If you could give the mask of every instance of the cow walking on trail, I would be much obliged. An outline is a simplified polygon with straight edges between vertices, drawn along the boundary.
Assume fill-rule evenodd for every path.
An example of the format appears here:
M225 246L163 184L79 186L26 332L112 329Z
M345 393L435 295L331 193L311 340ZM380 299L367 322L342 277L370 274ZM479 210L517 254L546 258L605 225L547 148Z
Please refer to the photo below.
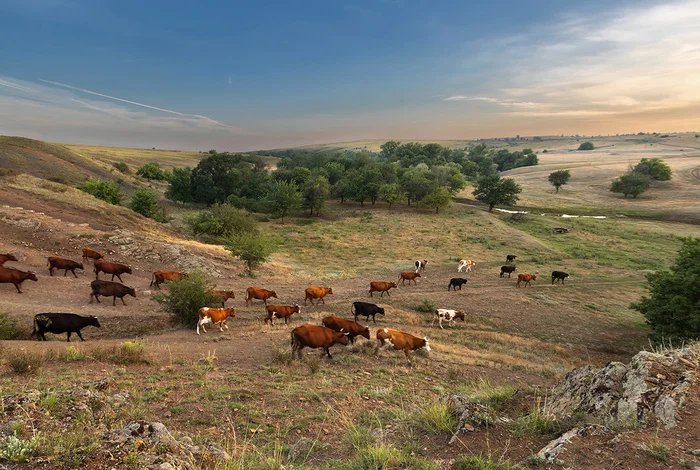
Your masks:
M526 273L522 274L518 274L518 280L516 284L517 287L520 287L521 282L525 282L525 287L530 286L530 282L536 280L537 276Z
M358 301L354 302L351 308L351 312L354 316L355 323L357 322L358 316L365 316L367 322L371 315L374 324L376 321L375 316L377 313L383 316L385 315L385 310L381 307L376 306L378 305L371 303Z
M506 258L506 264L512 264L515 260L517 257L516 255L508 254Z
M329 348L336 344L348 345L348 332L337 332L325 327L307 324L293 329L291 332L291 339L292 355L297 354L300 361L302 358L302 349L306 347L313 348L323 348L329 359L332 359Z
M246 306L248 306L249 302L253 300L253 299L262 300L267 308L267 300L270 298L277 298L277 295L275 291L269 290L263 288L259 288L249 287L246 292Z
M154 286L158 289L160 289L160 284L165 283L163 282L182 279L186 277L187 273L183 272L171 271L160 270L153 272L151 283L150 282L150 286Z
M452 278L448 286L448 293L450 290L450 288L452 288L456 291L458 286L460 291L461 289L462 291L462 285L468 284L468 280L464 278Z
M285 325L287 325L290 318L293 314L300 314L300 306L298 305L291 306L285 305L270 305L266 307L267 313L265 320L265 325L269 321L271 326L275 326L273 322L274 318L284 319Z
M512 273L516 271L516 266L512 265L513 266L501 266L500 271L500 278L504 278L506 273L508 274L508 278L510 278Z
M15 256L9 253L5 253L7 254L0 254L0 267L4 265L4 263L8 261L12 261L17 262L18 260Z
M559 271L553 271L552 274L552 285L556 282L562 281L560 282L564 285L564 279L569 278L569 274L565 272Z
M225 304L228 299L235 299L235 295L233 291L231 290L213 290L209 292L211 295L216 296L220 298L222 303L222 308L224 308Z
M132 274L132 270L131 266L119 263L114 263L104 260L96 260L94 263L94 271L96 275L96 279L100 280L99 279L99 273L103 272L112 276L111 281L114 281L115 276L122 282L121 274L126 274L124 273Z
M106 297L113 296L113 306L116 306L116 298L119 297L125 306L124 296L130 295L136 299L135 289L131 287L115 282L99 280L95 280L91 282L91 287L92 291L90 297L90 303L92 303L93 297L100 304L99 296L104 296Z
M59 270L64 268L64 277L66 276L68 271L71 271L75 278L77 278L75 271L75 269L85 270L82 263L59 257L47 257L47 265L49 268L50 276L53 276L53 270L55 269Z
M319 299L321 303L325 304L324 296L329 295L333 294L332 288L328 287L310 287L305 290L305 306L309 300L313 306L313 299Z
M199 336L200 327L205 334L206 332L204 325L210 323L217 325L222 333L224 326L227 330L229 326L225 323L228 317L235 318L235 310L233 307L229 308L216 308L204 307L199 309L199 320L196 328L196 332Z
M416 260L414 264L416 269L415 272L417 273L426 271L425 270L425 268L428 262L428 260Z
M417 285L416 279L421 277L422 276L418 273L410 272L402 272L400 273L400 277L397 281L397 285L399 281L400 281L402 285L405 285L405 280L409 280L409 286L411 281L413 281L415 285L416 283Z
M357 336L362 336L370 340L370 333L369 328L354 321L344 319L334 316L327 316L322 321L322 325L335 331L340 332L347 333L351 344L354 344L354 338Z
M375 349L375 354L377 354L380 348L389 345L394 349L403 351L408 359L411 360L410 352L423 348L429 353L431 350L427 337L419 338L410 334L396 330L384 328L377 330L376 337L378 343Z
M434 318L431 324L432 327L437 319L440 329L443 329L442 324L443 321L447 321L449 326L455 326L455 319L461 319L464 323L465 319L465 314L461 311L445 309L437 309L435 312Z
M41 340L46 341L45 335L46 331L55 334L67 333L67 342L70 342L71 334L76 333L79 337L81 341L85 341L80 330L90 325L100 328L101 326L97 318L93 315L85 316L69 313L41 313L34 316L34 328L31 336L38 336Z
M18 293L23 294L19 286L26 280L30 280L36 282L38 281L38 279L33 271L27 271L27 272L15 269L7 268L0 266L0 283L12 283L15 287Z
M462 259L464 260L460 260L458 267L458 272L462 272L463 268L465 272L471 272L472 268L477 264L475 262L469 259Z
M390 295L389 290L392 288L396 288L397 284L393 282L373 281L370 284L370 288L369 293L370 297L373 297L373 292L381 292L381 296L382 298L385 291L389 297Z
M90 258L94 261L101 260L99 259L104 259L104 255L101 253L90 248L84 248L82 251L83 255L83 259L86 263Z

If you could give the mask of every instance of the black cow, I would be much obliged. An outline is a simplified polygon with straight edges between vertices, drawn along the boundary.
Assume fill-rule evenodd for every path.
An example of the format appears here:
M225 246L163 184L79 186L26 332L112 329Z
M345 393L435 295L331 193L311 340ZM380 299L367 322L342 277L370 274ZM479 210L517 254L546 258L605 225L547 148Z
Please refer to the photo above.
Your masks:
M378 313L385 316L385 310L383 308L371 303L358 301L353 303L351 310L351 312L354 316L354 320L357 321L357 316L365 316L368 322L370 315L372 318L374 323L376 323L375 315Z
M508 264L510 264L518 257L515 255L508 254L506 258L506 263Z
M462 291L462 285L466 284L469 280L462 278L452 278L448 286L448 293L450 290L450 288L452 288L456 291L458 286L460 291L461 289Z
M557 271L553 271L552 274L552 284L554 284L556 279L557 283L560 279L562 284L564 284L564 279L569 277L569 274L565 272Z
M41 313L35 315L32 336L38 335L42 340L46 341L45 332L49 332L55 334L67 333L67 341L70 342L71 333L77 333L81 341L85 341L81 334L80 330L88 326L94 326L99 328L101 326L97 318L93 315L85 316L69 313Z
M500 278L504 278L504 274L507 273L509 278L511 277L511 273L515 272L516 270L516 266L512 265L514 266L501 266L500 273Z
M91 303L93 296L100 304L99 296L113 297L113 305L116 305L116 298L119 297L125 306L124 295L130 295L136 298L135 289L116 282L99 280L91 281L91 288L92 290L90 298Z

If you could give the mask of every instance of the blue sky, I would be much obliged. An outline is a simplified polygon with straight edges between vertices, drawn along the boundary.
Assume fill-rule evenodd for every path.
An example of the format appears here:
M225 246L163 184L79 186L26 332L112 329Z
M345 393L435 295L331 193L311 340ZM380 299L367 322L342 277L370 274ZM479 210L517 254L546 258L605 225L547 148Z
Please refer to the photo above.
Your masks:
M22 135L54 141L167 148L241 150L362 139L452 139L496 136L691 130L700 128L700 0L669 2L639 1L500 1L482 2L403 0L248 2L57 0L0 0L0 134Z

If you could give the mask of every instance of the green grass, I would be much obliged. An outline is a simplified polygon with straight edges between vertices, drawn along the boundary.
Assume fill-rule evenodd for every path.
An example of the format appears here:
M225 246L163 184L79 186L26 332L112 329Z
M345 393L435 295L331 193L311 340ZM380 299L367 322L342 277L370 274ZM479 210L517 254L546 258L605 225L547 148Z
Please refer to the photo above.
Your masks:
M472 455L470 456L462 456L456 459L452 466L451 465L450 470L524 470L523 467L512 464L506 461L496 460L489 456L480 456Z
M432 433L445 433L454 432L457 423L450 409L446 404L440 403L433 403L425 407L423 407L414 415L414 424L425 432Z
M643 451L644 453L657 460L662 462L666 462L672 453L670 448L657 440L652 442L647 443L643 443L639 445L639 449Z

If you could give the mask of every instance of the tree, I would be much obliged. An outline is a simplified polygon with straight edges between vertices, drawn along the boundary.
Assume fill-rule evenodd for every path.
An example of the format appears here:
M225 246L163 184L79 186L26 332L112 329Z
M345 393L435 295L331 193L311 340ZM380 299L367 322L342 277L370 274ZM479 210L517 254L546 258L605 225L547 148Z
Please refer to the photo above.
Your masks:
M403 174L400 180L401 188L406 195L408 206L413 201L417 201L421 199L438 185L434 180L435 176L424 162L413 167L407 169Z
M449 190L444 187L436 187L418 202L418 206L425 207L435 208L437 214L440 208L443 208L448 206L452 199L452 196Z
M199 309L203 307L211 307L220 306L221 302L220 298L210 293L211 289L215 287L209 283L204 273L200 269L196 269L188 273L186 277L168 282L168 292L162 292L154 294L151 298L162 305L163 309L174 317L175 320L185 325L194 326L199 318Z
M166 180L166 173L161 169L159 164L154 162L146 163L137 170L136 174L150 181L153 180Z
M476 188L473 192L476 199L489 205L489 212L492 212L495 205L514 205L520 197L516 196L523 190L513 179L506 178L502 178L497 174L484 176L478 179Z
M142 187L135 191L129 204L129 208L142 215L149 218L157 218L160 211L160 207L158 202L158 198L155 192L148 188Z
M613 181L610 190L611 192L622 193L626 199L628 195L632 195L634 199L640 194L647 190L650 184L650 177L639 173L627 173Z
M667 181L671 179L672 171L670 167L662 160L658 158L650 158L652 159L643 158L636 166L632 168L632 172L649 176L651 180L660 181Z
M185 203L192 201L191 186L191 175L192 171L190 167L181 168L173 168L172 173L168 180L169 186L165 193L165 197L170 200L173 201Z
M585 151L593 150L595 148L593 143L588 141L581 143L578 148L578 150Z
M568 183L571 175L569 170L559 170L554 172L550 173L548 179L551 184L555 187L557 194L559 191L560 187Z
M649 293L649 297L644 296L638 303L632 304L631 308L635 309L642 313L652 330L652 337L658 340L668 339L673 340L700 339L700 238L690 238L685 240L673 265L668 271L662 271L647 275Z
M391 184L385 184L380 187L379 192L379 199L384 201L388 203L390 208L394 204L406 198L406 194L402 190L398 183L393 183Z
M325 207L326 199L330 192L330 186L327 179L321 175L316 175L309 178L304 185L303 190L303 200L304 207L310 209L310 215L313 215L314 211L319 215L321 210Z
M249 232L256 233L258 229L256 220L246 211L235 207L229 204L214 205L211 209L199 213L191 217L186 217L184 221L195 237L204 234L213 239L213 241L222 242L231 235L244 232Z
M271 190L267 193L266 202L267 210L274 218L281 218L282 223L284 223L284 218L300 209L302 201L302 197L297 186L293 183L278 181L273 185Z
M111 204L119 205L123 197L120 187L114 182L110 180L94 179L88 177L88 180L76 188L97 198L105 201Z
M273 251L274 246L271 240L263 236L248 232L244 232L229 237L226 242L225 247L233 256L237 257L246 264L247 271L250 274L254 268L265 262Z

